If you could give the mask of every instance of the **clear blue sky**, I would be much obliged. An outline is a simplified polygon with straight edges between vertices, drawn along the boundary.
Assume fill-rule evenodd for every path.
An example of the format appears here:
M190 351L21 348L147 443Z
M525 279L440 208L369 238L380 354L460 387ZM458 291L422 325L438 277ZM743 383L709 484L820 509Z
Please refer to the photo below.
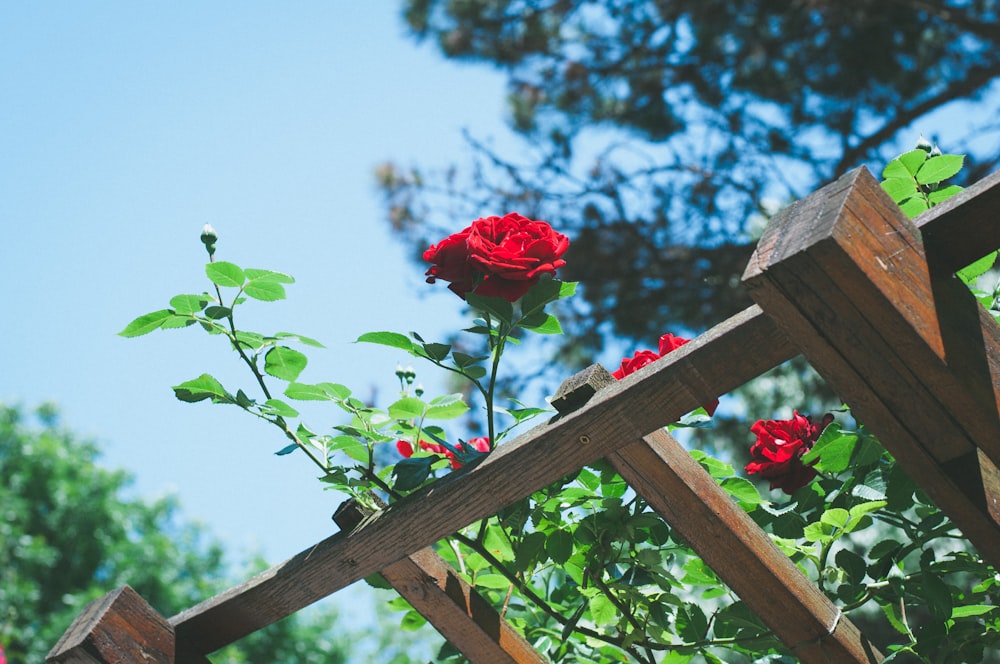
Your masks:
M115 335L135 316L167 306L171 295L206 290L200 228L210 222L220 234L218 259L291 273L297 280L284 303L250 305L245 327L263 332L291 331L319 338L328 348L313 352L302 381L340 381L367 397L374 389L391 398L396 362L408 360L387 349L349 343L368 330L420 331L430 338L460 321L459 301L445 289L430 287L383 226L371 171L381 161L445 165L464 158L463 128L480 137L502 135L502 79L488 69L460 67L404 37L398 1L366 2L4 3L0 8L0 292L4 307L0 327L4 351L0 400L30 408L50 399L61 406L64 424L102 443L105 466L125 468L137 477L135 492L150 497L176 492L187 517L203 521L236 552L258 549L276 563L335 531L330 516L341 498L323 490L304 455L272 456L285 444L279 433L233 408L177 402L169 387L208 371L232 388L251 384L224 342L188 328L127 340ZM309 419L316 429L342 421L331 411L328 419ZM456 231L472 220L455 219Z

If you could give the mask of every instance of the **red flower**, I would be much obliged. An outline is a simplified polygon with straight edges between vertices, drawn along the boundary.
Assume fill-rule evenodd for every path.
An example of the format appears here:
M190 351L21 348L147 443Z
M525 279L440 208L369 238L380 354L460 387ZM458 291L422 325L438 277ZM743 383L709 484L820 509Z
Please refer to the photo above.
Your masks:
M518 300L544 275L552 275L566 263L561 257L570 244L565 235L556 232L547 222L531 220L516 213L510 213L502 217L494 216L477 219L467 228L430 247L424 254L424 260L433 264L426 272L430 284L439 279L451 282L449 288L464 299L467 293L472 292L482 296L501 297L511 302Z
M750 448L752 459L745 469L748 474L759 474L770 481L770 489L780 488L789 495L810 482L818 474L811 466L805 464L800 460L813 446L824 428L833 421L833 414L826 414L819 423L813 421L811 417L801 415L794 411L791 420L759 420L751 427L751 431L757 435L757 439Z
M431 443L424 440L419 440L419 447L424 450L444 457L450 460L452 468L460 468L462 464L451 450L438 443ZM409 459L414 453L414 446L408 441L400 439L396 443L397 449L401 456ZM472 447L481 452L490 452L489 439L485 437L477 437L467 441ZM454 446L457 450L463 450L462 442L457 442Z
M613 377L619 380L675 350L690 341L669 333L661 335L659 342L659 353L648 350L639 350L635 352L632 358L623 358L620 367L612 373ZM709 416L713 415L720 402L716 399L708 404L702 404Z

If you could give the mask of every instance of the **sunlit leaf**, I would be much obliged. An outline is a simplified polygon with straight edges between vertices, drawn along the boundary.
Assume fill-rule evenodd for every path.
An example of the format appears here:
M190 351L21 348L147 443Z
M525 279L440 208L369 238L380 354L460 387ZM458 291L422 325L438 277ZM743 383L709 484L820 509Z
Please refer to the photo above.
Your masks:
M123 337L130 338L144 335L161 327L166 320L170 318L173 314L169 309L164 309L139 316L132 321L121 331L118 334Z
M265 356L264 372L277 378L291 382L295 380L307 365L307 357L302 353L290 348L282 346L276 346L269 350Z
M223 261L208 263L205 268L206 274L210 280L218 286L227 287L239 287L243 285L245 280L245 273L240 267L232 263Z

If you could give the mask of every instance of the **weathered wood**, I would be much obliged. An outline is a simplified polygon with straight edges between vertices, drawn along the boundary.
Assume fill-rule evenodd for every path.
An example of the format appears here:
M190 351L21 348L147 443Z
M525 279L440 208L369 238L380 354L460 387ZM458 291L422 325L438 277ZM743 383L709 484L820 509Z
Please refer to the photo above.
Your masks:
M546 660L484 599L431 548L425 548L383 568L381 573L388 583L440 632L453 645L471 661L493 664L543 664ZM352 499L338 509L335 520L341 528L349 530L360 526L374 512L364 511Z
M882 656L824 594L820 591L671 435L664 430L659 430L610 454L607 459L627 483L684 538L691 547L717 574L803 662L820 664L870 662L881 661ZM595 364L564 382L552 403L563 416L580 407L600 390L614 384L615 380L607 370Z
M959 526L986 558L1000 562L1000 532L987 507L987 488L978 459L980 449L996 462L1000 455L1000 417L998 413L998 361L1000 345L995 323L970 306L968 292L953 279L931 278L918 232L866 171L860 168L787 209L770 222L743 278L752 296L773 318L915 480Z
M915 225L920 228L932 272L942 274L953 273L971 263L1000 246L1000 170L984 178L943 203L932 208L915 219Z
M635 491L683 537L691 547L790 649L802 662L819 664L871 662L882 661L882 656L811 580L806 577L679 443L665 431L656 431L608 456L608 460Z
M129 586L123 586L88 604L49 653L46 660L50 664L119 664L123 662L143 662L151 664L174 664L174 632L172 627Z
M452 474L432 486L390 506L354 531L335 535L250 580L171 618L178 639L206 654L286 616L470 524L492 514L586 464L602 458L629 441L637 440L793 356L796 352L760 309L753 307L719 325L650 366L601 392L580 410L551 424L543 424L501 446L481 463Z

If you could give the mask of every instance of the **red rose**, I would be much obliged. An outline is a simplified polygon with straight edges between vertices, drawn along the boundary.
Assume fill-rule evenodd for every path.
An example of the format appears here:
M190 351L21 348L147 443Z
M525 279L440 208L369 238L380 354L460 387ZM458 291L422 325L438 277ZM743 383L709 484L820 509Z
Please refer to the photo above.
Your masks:
M471 228L467 228L446 238L436 245L433 245L423 253L424 260L433 264L426 272L428 283L433 283L438 279L450 282L449 288L464 299L466 293L472 290L474 286L474 273L469 261L467 241Z
M635 352L632 358L623 358L620 367L612 373L613 377L619 380L662 357L690 341L669 333L662 335L659 341L659 353L647 350L640 350ZM708 404L702 404L709 417L713 415L719 404L719 400L715 399Z
M449 288L464 298L468 292L490 297L501 297L511 302L518 300L544 275L551 275L566 263L561 257L570 244L566 235L558 233L546 222L532 220L515 213L510 213L502 217L492 216L478 219L469 227L430 247L424 254L424 259L433 264L426 272L429 284L440 278L451 283Z
M620 380L626 376L631 374L660 358L660 355L651 350L637 350L632 358L623 358L619 368L611 374L613 377Z
M791 420L759 420L750 429L758 437L749 450L753 460L744 468L748 474L760 474L762 478L770 479L770 489L780 488L789 495L810 482L818 474L811 466L805 464L800 460L813 446L824 428L833 421L833 414L826 414L818 424L811 417L801 415L795 410Z

